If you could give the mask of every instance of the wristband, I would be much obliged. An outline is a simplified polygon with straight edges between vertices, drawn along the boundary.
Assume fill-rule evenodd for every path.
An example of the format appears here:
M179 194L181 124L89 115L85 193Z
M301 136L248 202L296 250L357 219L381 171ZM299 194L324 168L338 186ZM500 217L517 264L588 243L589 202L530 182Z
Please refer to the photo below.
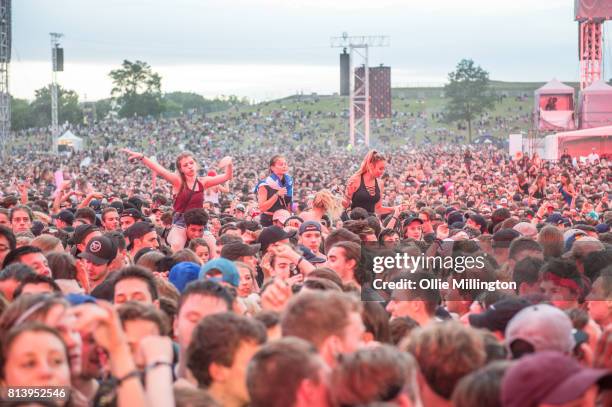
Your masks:
M142 376L141 372L136 369L117 379L116 378L117 386L119 386L122 384L127 380L131 379L132 378L139 378L139 380Z
M304 259L305 261L305 259L302 255L296 264L296 266L300 267L299 266L299 265Z

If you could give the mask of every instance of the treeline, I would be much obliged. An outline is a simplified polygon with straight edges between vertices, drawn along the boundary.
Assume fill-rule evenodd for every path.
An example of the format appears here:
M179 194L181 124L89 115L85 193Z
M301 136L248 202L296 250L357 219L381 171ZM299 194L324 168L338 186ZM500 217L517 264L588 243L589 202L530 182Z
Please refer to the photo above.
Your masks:
M126 60L119 69L111 71L109 75L113 81L113 87L110 98L92 102L81 102L76 91L58 87L58 121L60 125L67 122L73 124L90 124L106 118L110 115L120 118L139 116L172 117L191 112L203 114L220 111L249 104L246 98L241 99L233 95L207 99L198 94L190 92L181 92L161 93L161 76L153 72L147 63L140 61L131 62ZM35 97L33 101L11 97L11 130L16 131L29 128L47 127L51 125L51 84L35 91Z

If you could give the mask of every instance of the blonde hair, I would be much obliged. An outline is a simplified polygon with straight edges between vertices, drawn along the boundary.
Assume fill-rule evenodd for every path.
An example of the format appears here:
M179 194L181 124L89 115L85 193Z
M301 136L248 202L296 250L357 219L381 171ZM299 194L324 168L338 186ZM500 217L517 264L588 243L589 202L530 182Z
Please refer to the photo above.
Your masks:
M322 209L329 214L331 218L335 219L339 217L342 210L342 207L338 199L327 189L323 189L316 193L312 203L313 208L317 208Z
M386 157L380 153L375 150L370 150L366 155L363 160L358 170L353 176L360 176L371 170L371 166L375 164L380 161L387 161Z

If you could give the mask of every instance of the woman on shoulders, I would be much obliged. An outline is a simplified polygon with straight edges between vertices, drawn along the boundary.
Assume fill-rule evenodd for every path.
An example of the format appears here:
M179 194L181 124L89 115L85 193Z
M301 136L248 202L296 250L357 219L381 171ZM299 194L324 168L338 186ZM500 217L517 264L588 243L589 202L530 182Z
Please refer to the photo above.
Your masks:
M394 207L383 207L382 200L384 189L383 183L379 182L379 178L384 174L387 160L383 155L372 149L365 157L357 172L350 177L348 181L344 198L342 203L345 208L352 208L360 207L372 214L387 214L394 211Z
M172 172L153 160L140 153L134 152L128 149L121 150L128 154L130 161L140 161L147 167L167 181L172 184L174 217L173 218L173 229L183 228L183 234L179 230L171 230L168 237L168 242L175 251L184 248L186 241L186 236L183 237L185 225L183 218L183 214L190 209L203 207L205 189L219 185L233 178L233 165L231 157L224 157L218 164L220 168L225 168L225 173L219 175L198 177L198 171L199 167L192 153L186 151L179 154L176 159L176 171Z
M258 201L259 210L261 211L260 220L261 225L265 227L272 225L272 216L275 211L280 209L284 209L291 212L291 206L293 194L293 179L287 174L288 170L288 165L284 156L280 155L274 155L269 162L270 175L257 185L256 190Z

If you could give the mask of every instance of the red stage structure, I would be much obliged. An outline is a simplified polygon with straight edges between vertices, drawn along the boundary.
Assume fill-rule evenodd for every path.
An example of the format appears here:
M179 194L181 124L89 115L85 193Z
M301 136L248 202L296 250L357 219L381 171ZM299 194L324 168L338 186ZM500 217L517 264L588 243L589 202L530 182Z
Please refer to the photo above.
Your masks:
M612 2L609 0L575 0L575 18L579 25L579 55L581 78L580 82L581 84L580 89L583 90L593 83L601 79L602 65L602 28L604 21L612 19Z

